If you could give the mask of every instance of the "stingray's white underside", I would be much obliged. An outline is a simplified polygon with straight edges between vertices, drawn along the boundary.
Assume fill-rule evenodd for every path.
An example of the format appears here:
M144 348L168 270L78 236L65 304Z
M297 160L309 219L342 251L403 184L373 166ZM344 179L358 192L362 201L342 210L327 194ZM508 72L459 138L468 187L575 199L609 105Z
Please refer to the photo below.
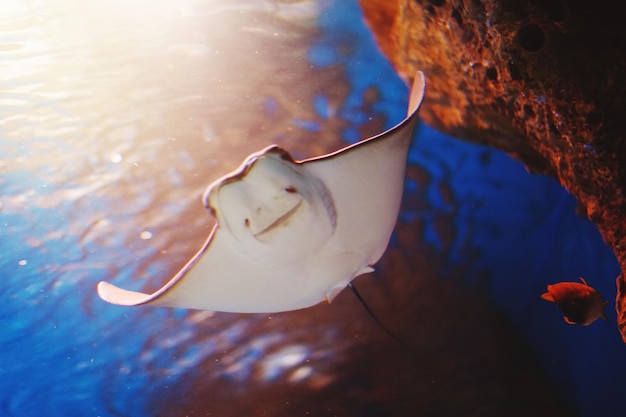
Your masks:
M233 312L275 312L304 308L332 298L356 276L369 272L385 251L397 219L403 190L407 153L417 120L417 112L424 96L425 82L422 72L417 72L412 86L407 117L392 129L327 155L302 161L294 161L285 150L272 146L248 157L238 169L214 182L205 193L205 204L217 218L217 224L200 251L163 287L152 294L124 290L106 282L98 283L98 292L101 298L114 304L167 306Z

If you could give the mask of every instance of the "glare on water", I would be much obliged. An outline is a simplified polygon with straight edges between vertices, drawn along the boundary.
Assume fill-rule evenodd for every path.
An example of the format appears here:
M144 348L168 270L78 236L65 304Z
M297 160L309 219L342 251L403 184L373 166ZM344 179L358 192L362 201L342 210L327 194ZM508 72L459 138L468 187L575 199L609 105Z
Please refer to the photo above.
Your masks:
M246 155L273 143L289 148L297 157L312 156L338 147L344 122L329 119L328 113L341 106L348 89L340 67L314 68L306 54L319 34L316 23L326 4L319 1L146 1L9 0L0 4L0 198L2 246L0 264L7 275L3 283L3 315L13 323L1 339L6 357L14 359L13 372L32 382L43 365L68 392L64 401L44 381L6 393L11 413L67 401L74 412L104 408L130 410L150 401L150 392L207 363L211 365L211 380L223 378L236 381L290 379L302 383L328 381L328 376L310 370L311 340L290 347L279 329L286 319L163 310L124 311L101 302L95 297L94 284L101 278L148 291L161 285L199 248L213 224L200 202L203 189L213 180L236 167ZM36 338L23 341L35 350L9 349L8 340L25 337L29 328L38 328ZM145 386L144 398L114 389L118 386ZM307 126L321 123L328 126L313 137ZM100 405L86 393L102 392Z

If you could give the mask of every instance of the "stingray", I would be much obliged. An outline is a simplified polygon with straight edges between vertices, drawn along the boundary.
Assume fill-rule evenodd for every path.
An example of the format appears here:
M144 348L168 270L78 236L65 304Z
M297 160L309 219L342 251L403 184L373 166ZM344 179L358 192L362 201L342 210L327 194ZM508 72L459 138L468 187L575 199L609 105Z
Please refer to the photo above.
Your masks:
M100 282L97 289L100 297L110 303L127 306L143 305L177 307L227 312L254 313L271 313L306 308L326 300L330 301L356 277L373 271L372 267L382 256L387 247L398 216L403 190L408 149L418 120L417 113L424 95L425 81L423 74L418 71L412 85L406 118L394 127L380 134L323 156L296 162L286 150L274 145L251 155L237 169L212 183L203 196L205 206L217 221L207 240L197 254L163 287L151 294L122 289L106 282Z

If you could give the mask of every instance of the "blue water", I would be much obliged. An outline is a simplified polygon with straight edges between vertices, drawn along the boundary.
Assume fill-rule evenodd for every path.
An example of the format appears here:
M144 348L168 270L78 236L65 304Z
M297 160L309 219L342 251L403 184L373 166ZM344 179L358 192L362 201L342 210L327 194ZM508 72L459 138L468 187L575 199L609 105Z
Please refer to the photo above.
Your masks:
M495 307L502 310L538 356L546 372L570 404L584 416L616 416L622 413L621 394L626 388L626 349L617 331L614 299L616 278L620 270L612 251L606 246L594 225L576 214L577 202L554 179L536 175L529 175L522 165L500 152L484 147L461 142L423 126L410 151L409 162L427 170L431 178L427 194L431 209L425 212L422 207L404 207L400 219L418 217L427 221L424 239L440 250L444 250L451 265L472 263L472 269L466 272L468 281L486 280L490 297ZM362 40L369 37L364 29L350 24L350 16L356 11L350 1L334 5L334 12L320 19L320 25L330 33L311 52L312 61L319 65L340 62L346 65L352 87L351 97L357 103L367 87L374 84L383 92L381 102L376 109L387 114L389 120L397 120L405 107L398 104L406 95L396 94L402 90L385 60L372 65L372 45L365 41L352 48L353 54L348 58L341 55L342 48L335 48L333 53L328 51L328 45L340 45L349 30ZM585 328L565 324L557 307L538 298L548 284L563 281L575 281L584 276L609 302L605 310L608 320ZM443 214L453 216L457 234L451 245L444 244L436 231L437 217ZM407 185L405 200L411 200L411 192L425 192L409 181ZM443 198L439 190L441 184L454 195L454 201ZM357 124L362 118L349 114L350 120Z
M53 73L58 83L85 76L84 88L63 93L61 85L44 83L44 70L1 80L8 94L0 96L0 144L0 272L3 280L0 295L0 415L38 416L47 413L87 416L159 416L153 405L165 400L173 409L180 403L180 416L192 412L184 398L197 389L186 381L201 381L215 392L215 404L235 404L242 398L297 386L315 392L345 371L356 342L342 336L350 326L364 326L362 316L329 315L322 308L273 316L221 314L164 309L126 309L105 304L95 294L95 284L102 279L127 287L159 286L196 250L211 226L199 202L203 187L249 153L277 140L283 146L312 142L311 137L327 130L351 143L399 121L405 112L407 88L377 49L360 16L356 1L334 1L314 19L320 32L306 42L289 37L279 55L283 58L296 50L294 74L281 73L280 86L307 68L335 82L338 90L301 87L292 103L272 89L249 99L250 111L269 115L271 123L232 131L234 146L213 139L217 124L206 122L218 117L233 130L243 123L234 115L239 109L220 102L213 83L202 77L202 67L216 58L202 47L215 41L188 17L198 12L184 2L179 15L167 10L167 22L176 26L176 47L159 49L172 35L164 32L154 42L141 38L147 45L118 45L112 67L89 67L83 74ZM457 141L422 125L409 154L410 172L426 172L428 182L408 178L399 228L417 221L424 225L422 240L445 263L436 278L445 281L462 265L464 281L485 290L494 311L504 313L511 327L521 335L557 392L583 416L620 416L620 396L626 387L626 350L616 330L614 300L618 264L593 225L575 214L576 202L551 178L527 174L522 165L498 151ZM549 283L575 280L581 275L608 299L607 321L584 327L565 325L557 308L539 297ZM26 9L2 21L4 45L24 46L2 48L1 72L20 60L46 61L48 54L70 60L71 51L44 48L38 25L15 29L24 18L45 23L46 12ZM151 62L151 51L176 54L181 84L168 89L160 77L151 81L151 68L170 71ZM352 415L385 415L383 402L355 407ZM253 39L274 39L273 33L247 26L252 40L242 46L254 51ZM297 10L279 10L276 26L285 31ZM352 379L346 393L369 389L377 382ZM97 81L115 80L114 91L128 92L122 97L110 97ZM255 17L263 7L242 1L240 7ZM442 226L452 224L455 233L446 233ZM215 117L211 105L224 110ZM81 31L80 20L70 22Z
M522 166L499 152L469 145L429 132L428 138L418 142L411 156L412 161L430 168L429 172L449 185L460 204L454 211L458 239L449 249L450 260L457 263L467 257L467 240L474 249L471 271L467 271L467 279L487 286L493 305L502 311L536 353L546 372L559 388L565 398L584 416L600 415L609 416L620 415L620 394L626 386L623 375L626 370L625 347L616 329L615 295L615 278L619 273L619 266L594 225L576 214L577 202L551 178L528 175ZM585 277L609 302L605 311L608 319L588 327L566 325L558 308L538 298L548 284L563 281L577 281L579 276ZM446 212L446 204L435 205L438 209ZM432 233L434 244L438 245L436 233ZM427 212L417 216L429 216Z

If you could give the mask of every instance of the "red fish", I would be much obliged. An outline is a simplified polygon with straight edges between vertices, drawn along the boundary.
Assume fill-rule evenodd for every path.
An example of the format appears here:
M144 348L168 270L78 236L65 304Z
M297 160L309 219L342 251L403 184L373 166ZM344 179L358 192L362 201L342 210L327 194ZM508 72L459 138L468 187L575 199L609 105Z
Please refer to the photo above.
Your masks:
M580 277L582 284L577 282L563 282L550 285L547 286L547 292L541 295L542 299L555 303L564 314L564 320L569 324L579 324L586 326L601 318L605 320L604 307L608 304L596 290L588 285L584 278Z

